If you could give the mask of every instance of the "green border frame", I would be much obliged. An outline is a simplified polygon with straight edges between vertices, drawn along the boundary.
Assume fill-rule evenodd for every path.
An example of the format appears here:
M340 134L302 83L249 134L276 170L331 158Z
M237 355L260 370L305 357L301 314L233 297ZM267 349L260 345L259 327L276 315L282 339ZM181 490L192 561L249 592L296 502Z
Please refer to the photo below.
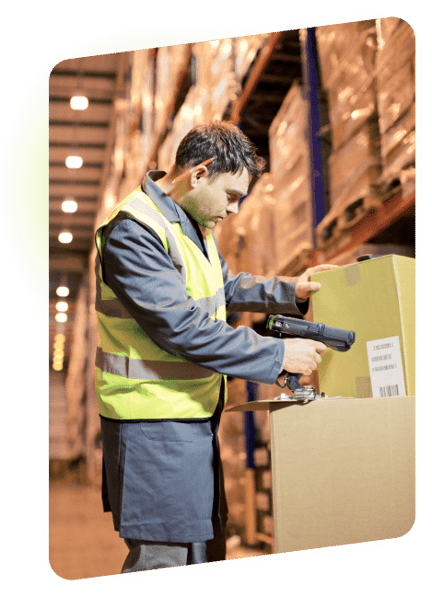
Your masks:
M202 5L196 4L196 11L171 13L171 25L160 24L162 18L153 16L151 20L156 25L134 26L129 24L145 21L136 11L138 4L126 2L117 25L114 15L101 15L108 7L100 7L86 23L86 30L75 18L69 31L67 47L62 45L58 35L53 37L61 50L54 53L51 46L47 51L52 53L24 88L22 76L19 83L22 95L10 126L10 119L2 155L1 218L7 250L1 254L6 293L3 291L4 317L18 313L24 338L16 338L17 321L11 317L10 336L3 335L9 353L5 360L10 371L4 383L6 420L11 420L11 435L7 429L5 436L23 458L5 463L4 474L8 481L8 493L15 487L11 480L21 472L25 478L18 483L18 490L6 507L15 515L5 522L15 550L29 531L33 550L29 555L31 575L20 575L17 558L11 557L11 570L16 571L19 584L33 587L33 579L38 579L38 586L56 594L63 588L102 589L137 586L149 582L158 584L158 590L209 590L208 575L212 575L211 589L219 590L236 585L264 592L272 581L282 582L287 575L287 589L312 589L313 574L319 574L322 581L331 572L337 576L333 592L341 580L357 579L348 591L356 593L362 586L366 591L362 568L394 572L383 586L397 593L411 586L398 579L402 568L399 556L403 556L417 579L428 574L427 564L421 569L424 551L407 549L419 540L425 550L424 531L429 517L425 509L425 395L426 280L425 103L426 66L426 49L423 43L428 33L423 25L421 7L405 6L399 1L390 4L389 10L347 11L346 3L334 0L324 8L290 8L287 12L271 5L252 14L236 16L231 10L224 15L202 15ZM47 331L48 311L47 296L48 274L48 75L54 64L66 58L236 36L275 30L327 24L384 16L399 15L412 24L418 36L418 121L418 176L417 199L418 227L417 307L418 311L417 398L417 472L417 520L411 532L399 539L224 562L143 574L68 581L59 578L50 568L47 558ZM49 21L55 12L55 3L51 2L35 15L52 31L59 25ZM27 31L32 31L31 8L28 14L19 15L14 31L19 34L22 20L30 25ZM34 558L36 519L40 559ZM223 16L232 26L217 24ZM35 505L35 486L39 489L39 502ZM380 563L371 560L371 555L381 555ZM38 418L41 422L39 437L35 422ZM17 100L17 90L13 87L12 102ZM321 16L323 9L337 16ZM21 47L28 54L31 50L24 42ZM106 33L88 34L92 28ZM315 589L320 590L321 581L317 579ZM188 20L196 21L197 25L186 24ZM216 25L203 25L203 20ZM35 463L35 448L39 454ZM175 584L163 582L175 579ZM85 3L78 2L84 10Z

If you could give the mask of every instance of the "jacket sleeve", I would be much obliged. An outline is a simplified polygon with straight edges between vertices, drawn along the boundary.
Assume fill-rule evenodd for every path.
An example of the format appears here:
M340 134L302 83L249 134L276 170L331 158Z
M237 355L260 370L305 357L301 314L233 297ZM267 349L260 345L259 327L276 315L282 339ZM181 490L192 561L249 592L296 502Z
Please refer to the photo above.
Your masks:
M160 348L217 372L258 383L274 384L281 370L284 359L284 342L277 338L263 337L244 325L234 329L224 321L212 319L187 293L181 277L159 240L143 224L127 219L116 222L106 237L102 252L102 262L104 280L143 330Z
M219 254L224 280L226 304L228 312L233 312L237 311L260 312L271 314L305 315L309 306L309 301L296 301L295 289L298 278L286 277L279 277L267 278L246 273L231 274L223 257Z

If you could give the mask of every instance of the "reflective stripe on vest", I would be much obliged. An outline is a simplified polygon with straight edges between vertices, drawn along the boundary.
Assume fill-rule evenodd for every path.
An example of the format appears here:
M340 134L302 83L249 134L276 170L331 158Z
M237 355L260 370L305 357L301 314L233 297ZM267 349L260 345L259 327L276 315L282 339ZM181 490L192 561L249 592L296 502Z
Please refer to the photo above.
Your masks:
M95 234L98 251L96 262L96 274L97 278L96 301L100 342L96 357L96 392L100 414L109 418L124 419L205 418L213 414L218 401L221 381L226 382L226 377L168 353L154 344L128 312L115 294L103 281L101 261L102 247L102 230L120 211L143 224L157 234L182 278L189 298L184 304L186 310L191 302L208 313L211 318L226 320L225 297L222 272L215 241L209 230L206 237L209 260L183 231L180 224L168 222L156 205L139 188L128 196L105 221Z
M203 367L187 362L146 361L130 358L120 355L108 353L104 353L98 346L96 356L96 364L102 371L130 379L134 379L148 381L204 379L212 376L214 372Z

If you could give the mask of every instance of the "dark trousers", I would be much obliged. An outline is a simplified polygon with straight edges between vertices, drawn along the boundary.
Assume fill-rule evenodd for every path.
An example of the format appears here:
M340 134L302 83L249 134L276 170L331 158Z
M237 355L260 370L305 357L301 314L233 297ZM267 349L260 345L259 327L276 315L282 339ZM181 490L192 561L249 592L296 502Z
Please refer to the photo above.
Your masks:
M223 533L216 533L214 538L205 542L191 543L162 543L147 541L136 539L124 539L129 549L129 553L126 558L122 568L121 573L125 573L170 567L189 565L216 561L225 560L226 556L226 541Z

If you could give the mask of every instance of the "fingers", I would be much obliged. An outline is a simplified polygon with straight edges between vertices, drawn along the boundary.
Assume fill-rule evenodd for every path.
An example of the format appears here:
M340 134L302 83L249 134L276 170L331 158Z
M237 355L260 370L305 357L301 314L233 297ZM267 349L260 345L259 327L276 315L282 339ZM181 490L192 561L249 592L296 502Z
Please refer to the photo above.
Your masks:
M316 341L314 341L315 343L315 349L319 355L324 353L326 351L327 347L324 343ZM321 360L320 361L321 363Z
M295 293L297 298L304 299L309 298L311 291L319 290L321 288L321 284L318 282L303 282L299 281L296 286Z
M300 373L306 375L311 375L313 371L315 371L322 360L321 356L327 348L323 343L308 339L291 338L284 340L286 348L286 357L284 365L284 369L293 373Z
M305 273L307 272L308 274L309 275L320 272L333 269L340 267L339 266L332 264L324 264L316 266L307 269Z
M305 271L299 278L296 287L295 291L297 298L301 299L305 299L309 298L312 291L316 291L322 288L322 284L316 281L312 282L310 281L310 277L312 274L320 272L337 268L339 266L332 264L323 264L317 266L311 267L305 270Z
M303 292L309 292L313 290L318 290L322 287L321 283L315 281L313 282L309 282L305 281L303 282L299 282L298 285L299 289Z

